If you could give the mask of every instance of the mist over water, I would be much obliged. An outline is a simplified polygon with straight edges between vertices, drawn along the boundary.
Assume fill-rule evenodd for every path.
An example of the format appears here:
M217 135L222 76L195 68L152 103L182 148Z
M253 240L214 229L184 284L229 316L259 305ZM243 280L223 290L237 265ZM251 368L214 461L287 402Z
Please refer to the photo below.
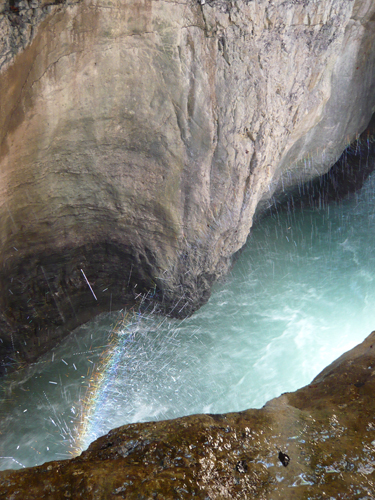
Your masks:
M263 406L269 399L307 384L326 366L344 352L362 341L375 327L375 175L371 175L360 192L345 201L331 204L319 210L274 211L255 225L245 249L225 282L216 285L210 301L190 318L182 321L129 311L102 316L72 333L70 337L26 372L11 375L1 381L3 399L0 408L0 469L17 468L69 457L112 428L128 423L165 419L195 413L219 413Z

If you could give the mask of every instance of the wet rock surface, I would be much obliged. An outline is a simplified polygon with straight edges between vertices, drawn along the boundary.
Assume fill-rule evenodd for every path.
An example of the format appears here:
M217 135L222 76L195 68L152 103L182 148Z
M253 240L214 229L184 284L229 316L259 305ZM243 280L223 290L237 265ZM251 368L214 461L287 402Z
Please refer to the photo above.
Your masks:
M287 208L289 211L296 207L311 209L320 209L325 207L330 203L338 203L355 195L361 188L373 171L373 164L372 160L375 156L375 115L373 115L368 126L360 136L351 144L346 149L339 159L328 172L317 179L314 179L291 190L274 197L275 203L270 209L271 213L275 208Z
M132 304L141 293L155 301L161 310L177 317L189 315L208 299L212 284L229 269L232 255L246 242L255 212L272 203L272 196L327 171L348 144L365 128L374 110L374 68L375 6L372 0L308 2L284 2L276 6L269 0L254 2L168 2L138 0L134 3L87 0L80 2L0 1L1 64L0 83L1 104L0 113L0 294L1 362L3 372L21 360L29 362L53 346L68 331L98 312Z
M144 499L200 498L205 499L255 498L266 499L318 499L327 498L356 499L373 498L375 491L374 477L375 467L375 416L373 395L375 390L375 331L363 343L346 353L328 367L307 386L293 393L287 393L269 402L261 409L221 415L196 415L156 423L132 424L113 430L90 445L87 451L72 460L50 462L38 467L15 471L0 471L0 499L60 499L70 498L103 499L109 498Z

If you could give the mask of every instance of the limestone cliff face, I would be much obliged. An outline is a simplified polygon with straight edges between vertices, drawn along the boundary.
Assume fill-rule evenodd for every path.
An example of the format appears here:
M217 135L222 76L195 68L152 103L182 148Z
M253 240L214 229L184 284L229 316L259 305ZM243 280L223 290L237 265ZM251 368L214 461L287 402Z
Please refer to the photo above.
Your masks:
M36 352L49 348L66 330L102 310L118 307L144 293L158 301L169 312L179 317L192 312L208 298L212 282L227 270L232 255L245 243L256 209L267 204L273 194L328 170L348 142L364 129L374 110L375 4L370 0L282 1L215 1L203 3L150 0L88 0L60 2L0 0L1 59L0 88L0 285L2 348L5 355L18 351L19 357L32 360Z

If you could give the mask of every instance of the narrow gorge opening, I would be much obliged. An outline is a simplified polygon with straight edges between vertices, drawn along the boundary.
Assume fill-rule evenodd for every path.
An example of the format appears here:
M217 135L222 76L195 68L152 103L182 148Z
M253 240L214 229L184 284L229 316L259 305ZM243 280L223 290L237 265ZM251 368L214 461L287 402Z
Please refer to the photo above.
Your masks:
M210 301L191 317L181 321L150 314L141 302L138 308L100 316L75 331L62 343L25 371L20 371L1 379L3 398L0 408L2 431L0 438L1 469L26 467L73 456L96 438L113 428L127 423L166 419L196 413L220 413L262 406L270 399L308 384L320 371L341 354L363 340L375 326L374 254L375 238L375 174L371 174L360 190L344 198L329 201L323 179L309 187L300 186L300 199L292 198L284 205L275 204L253 227L247 244L226 280L216 285ZM373 170L372 144L366 140L359 142L363 173ZM345 154L342 165L348 170L349 149Z

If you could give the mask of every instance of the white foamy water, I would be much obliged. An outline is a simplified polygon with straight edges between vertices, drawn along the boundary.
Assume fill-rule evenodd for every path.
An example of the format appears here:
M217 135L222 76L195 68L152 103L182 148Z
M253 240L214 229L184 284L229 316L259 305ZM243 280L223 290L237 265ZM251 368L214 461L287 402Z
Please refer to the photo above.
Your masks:
M1 382L8 392L1 405L0 465L2 469L35 465L45 461L69 457L70 452L87 446L92 440L117 426L132 422L172 418L193 413L219 413L261 406L269 399L307 384L327 365L345 351L362 341L375 327L375 178L373 174L360 193L348 200L323 209L276 213L263 219L253 229L248 244L225 282L217 285L209 302L190 318L182 321L142 314L130 314L110 338L110 325L116 322L117 315L106 315L84 326L35 366L31 376L22 384L14 374Z

